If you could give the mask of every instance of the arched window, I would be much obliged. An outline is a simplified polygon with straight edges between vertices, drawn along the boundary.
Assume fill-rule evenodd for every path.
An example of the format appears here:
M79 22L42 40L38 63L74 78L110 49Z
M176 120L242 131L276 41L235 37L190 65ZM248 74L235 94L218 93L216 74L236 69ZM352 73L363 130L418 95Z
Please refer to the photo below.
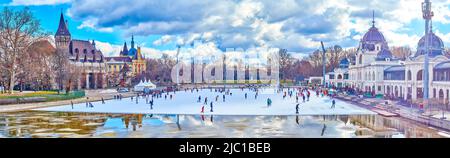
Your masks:
M419 70L417 73L417 78L416 76L417 80L417 81L421 81L423 78L423 70Z
M85 48L83 51L84 54L87 54L87 50Z
M342 79L342 75L340 73L337 77L337 79Z
M412 80L412 76L411 78L412 74L410 69L409 71L408 69L407 80Z

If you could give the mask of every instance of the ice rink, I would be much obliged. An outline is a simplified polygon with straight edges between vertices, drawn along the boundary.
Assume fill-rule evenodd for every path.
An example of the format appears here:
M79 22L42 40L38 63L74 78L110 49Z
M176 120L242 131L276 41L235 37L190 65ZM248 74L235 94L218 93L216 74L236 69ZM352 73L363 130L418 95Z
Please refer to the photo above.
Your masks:
M94 107L86 107L86 103L74 104L73 109L71 105L60 106L36 109L33 110L44 111L73 112L98 113L113 113L146 114L187 114L222 115L296 115L296 106L295 91L293 96L283 99L283 93L277 93L272 89L261 89L258 96L255 100L255 92L249 90L231 89L232 95L226 95L225 102L223 100L223 93L215 92L208 89L203 89L198 92L194 91L181 91L174 93L168 93L173 95L172 100L168 95L166 100L162 94L162 98L154 98L153 110L146 102L146 97L140 97L136 103L136 97L130 98L124 98L121 100L106 100L104 105L101 101L92 103ZM299 115L371 115L377 113L336 99L336 107L331 109L332 101L329 97L317 97L314 91L311 91L311 97L309 101L303 102L301 97L299 97ZM271 107L267 106L267 99L269 98L273 101ZM208 105L204 104L204 97L208 97ZM210 102L213 101L213 112L211 112ZM201 96L201 102L197 102L199 96ZM204 106L204 113L201 113L202 106ZM244 93L249 94L246 100ZM219 95L217 102L214 100ZM148 100L152 100L150 95Z

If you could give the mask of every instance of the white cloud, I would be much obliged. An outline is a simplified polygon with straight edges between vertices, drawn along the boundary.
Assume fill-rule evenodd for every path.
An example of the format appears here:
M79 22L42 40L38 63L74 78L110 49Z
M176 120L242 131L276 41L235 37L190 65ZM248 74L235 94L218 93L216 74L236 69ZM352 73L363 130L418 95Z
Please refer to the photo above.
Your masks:
M413 30L421 27L413 26L422 20L421 5L421 0L343 0L339 1L331 0L252 0L232 1L198 0L187 1L183 0L161 1L136 0L131 3L121 0L76 0L68 11L74 18L85 21L78 28L93 28L99 31L111 32L115 29L122 29L125 34L138 34L142 36L151 35L161 35L161 38L153 42L153 45L164 45L172 42L181 45L188 45L197 40L208 42L212 41L222 48L235 47L249 48L256 47L274 47L285 48L291 51L307 53L319 48L321 40L328 45L340 45L346 48L357 46L359 41L371 26L372 9L376 15L376 26L385 36L391 46L409 46L414 49L421 34L416 35L411 32L424 32ZM450 24L450 0L433 0L434 23Z
M24 5L24 6L41 5L49 5L62 4L71 2L73 0L11 0L13 1L9 3L9 5L16 6L20 6Z
M77 27L77 29L82 29L86 28L93 29L100 32L106 32L110 33L114 31L115 30L111 27L96 27L95 24L97 23L96 20L97 19L89 19L84 21L83 20L82 24Z

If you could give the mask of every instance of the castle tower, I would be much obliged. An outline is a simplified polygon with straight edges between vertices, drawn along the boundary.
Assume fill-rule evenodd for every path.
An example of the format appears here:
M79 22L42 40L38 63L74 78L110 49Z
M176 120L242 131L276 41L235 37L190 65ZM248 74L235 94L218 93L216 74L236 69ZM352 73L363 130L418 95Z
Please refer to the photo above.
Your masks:
M71 35L68 29L67 25L67 21L64 20L64 16L62 12L61 13L58 30L57 31L54 37L55 39L55 44L57 49L68 50L69 45L71 40Z
M134 43L135 45L134 40L134 35L132 35L131 48L134 48Z

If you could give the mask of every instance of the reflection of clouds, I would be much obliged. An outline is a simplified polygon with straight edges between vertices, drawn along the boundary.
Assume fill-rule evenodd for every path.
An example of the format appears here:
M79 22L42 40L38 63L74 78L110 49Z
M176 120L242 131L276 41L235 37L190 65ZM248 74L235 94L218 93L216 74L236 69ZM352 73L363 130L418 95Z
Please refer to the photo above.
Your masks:
M438 135L437 131L402 120L397 120L390 123L385 121L390 118L383 119L385 129L390 129L390 126L398 125L402 128L409 127L404 130L388 131L384 130L375 132L367 127L355 125L355 119L364 120L372 117L364 117L360 116L356 117L336 116L298 116L300 125L296 124L296 116L213 116L214 121L211 121L211 115L205 115L205 121L202 121L200 115L179 115L179 119L181 131L176 124L177 119L176 115L156 115L143 117L142 122L142 128L138 127L136 131L131 130L133 122L139 124L139 115L111 115L95 114L73 113L70 118L65 115L38 116L27 112L26 115L21 114L22 118L13 114L8 114L9 118L0 113L0 122L8 122L7 126L0 123L0 137L25 137L29 136L42 137L130 137L170 138L173 137L180 138L203 137L243 137L248 138L269 137L320 137L324 124L326 125L323 137L443 137L444 134ZM64 122L63 118L71 119L70 122L61 124L49 125L48 121ZM128 119L130 127L127 130L122 119ZM86 123L91 124L105 124L102 126L81 126ZM49 117L49 119L44 120L35 118ZM56 131L66 132L62 134L56 134ZM347 125L342 121L351 120ZM98 120L98 122L94 122L90 119Z

